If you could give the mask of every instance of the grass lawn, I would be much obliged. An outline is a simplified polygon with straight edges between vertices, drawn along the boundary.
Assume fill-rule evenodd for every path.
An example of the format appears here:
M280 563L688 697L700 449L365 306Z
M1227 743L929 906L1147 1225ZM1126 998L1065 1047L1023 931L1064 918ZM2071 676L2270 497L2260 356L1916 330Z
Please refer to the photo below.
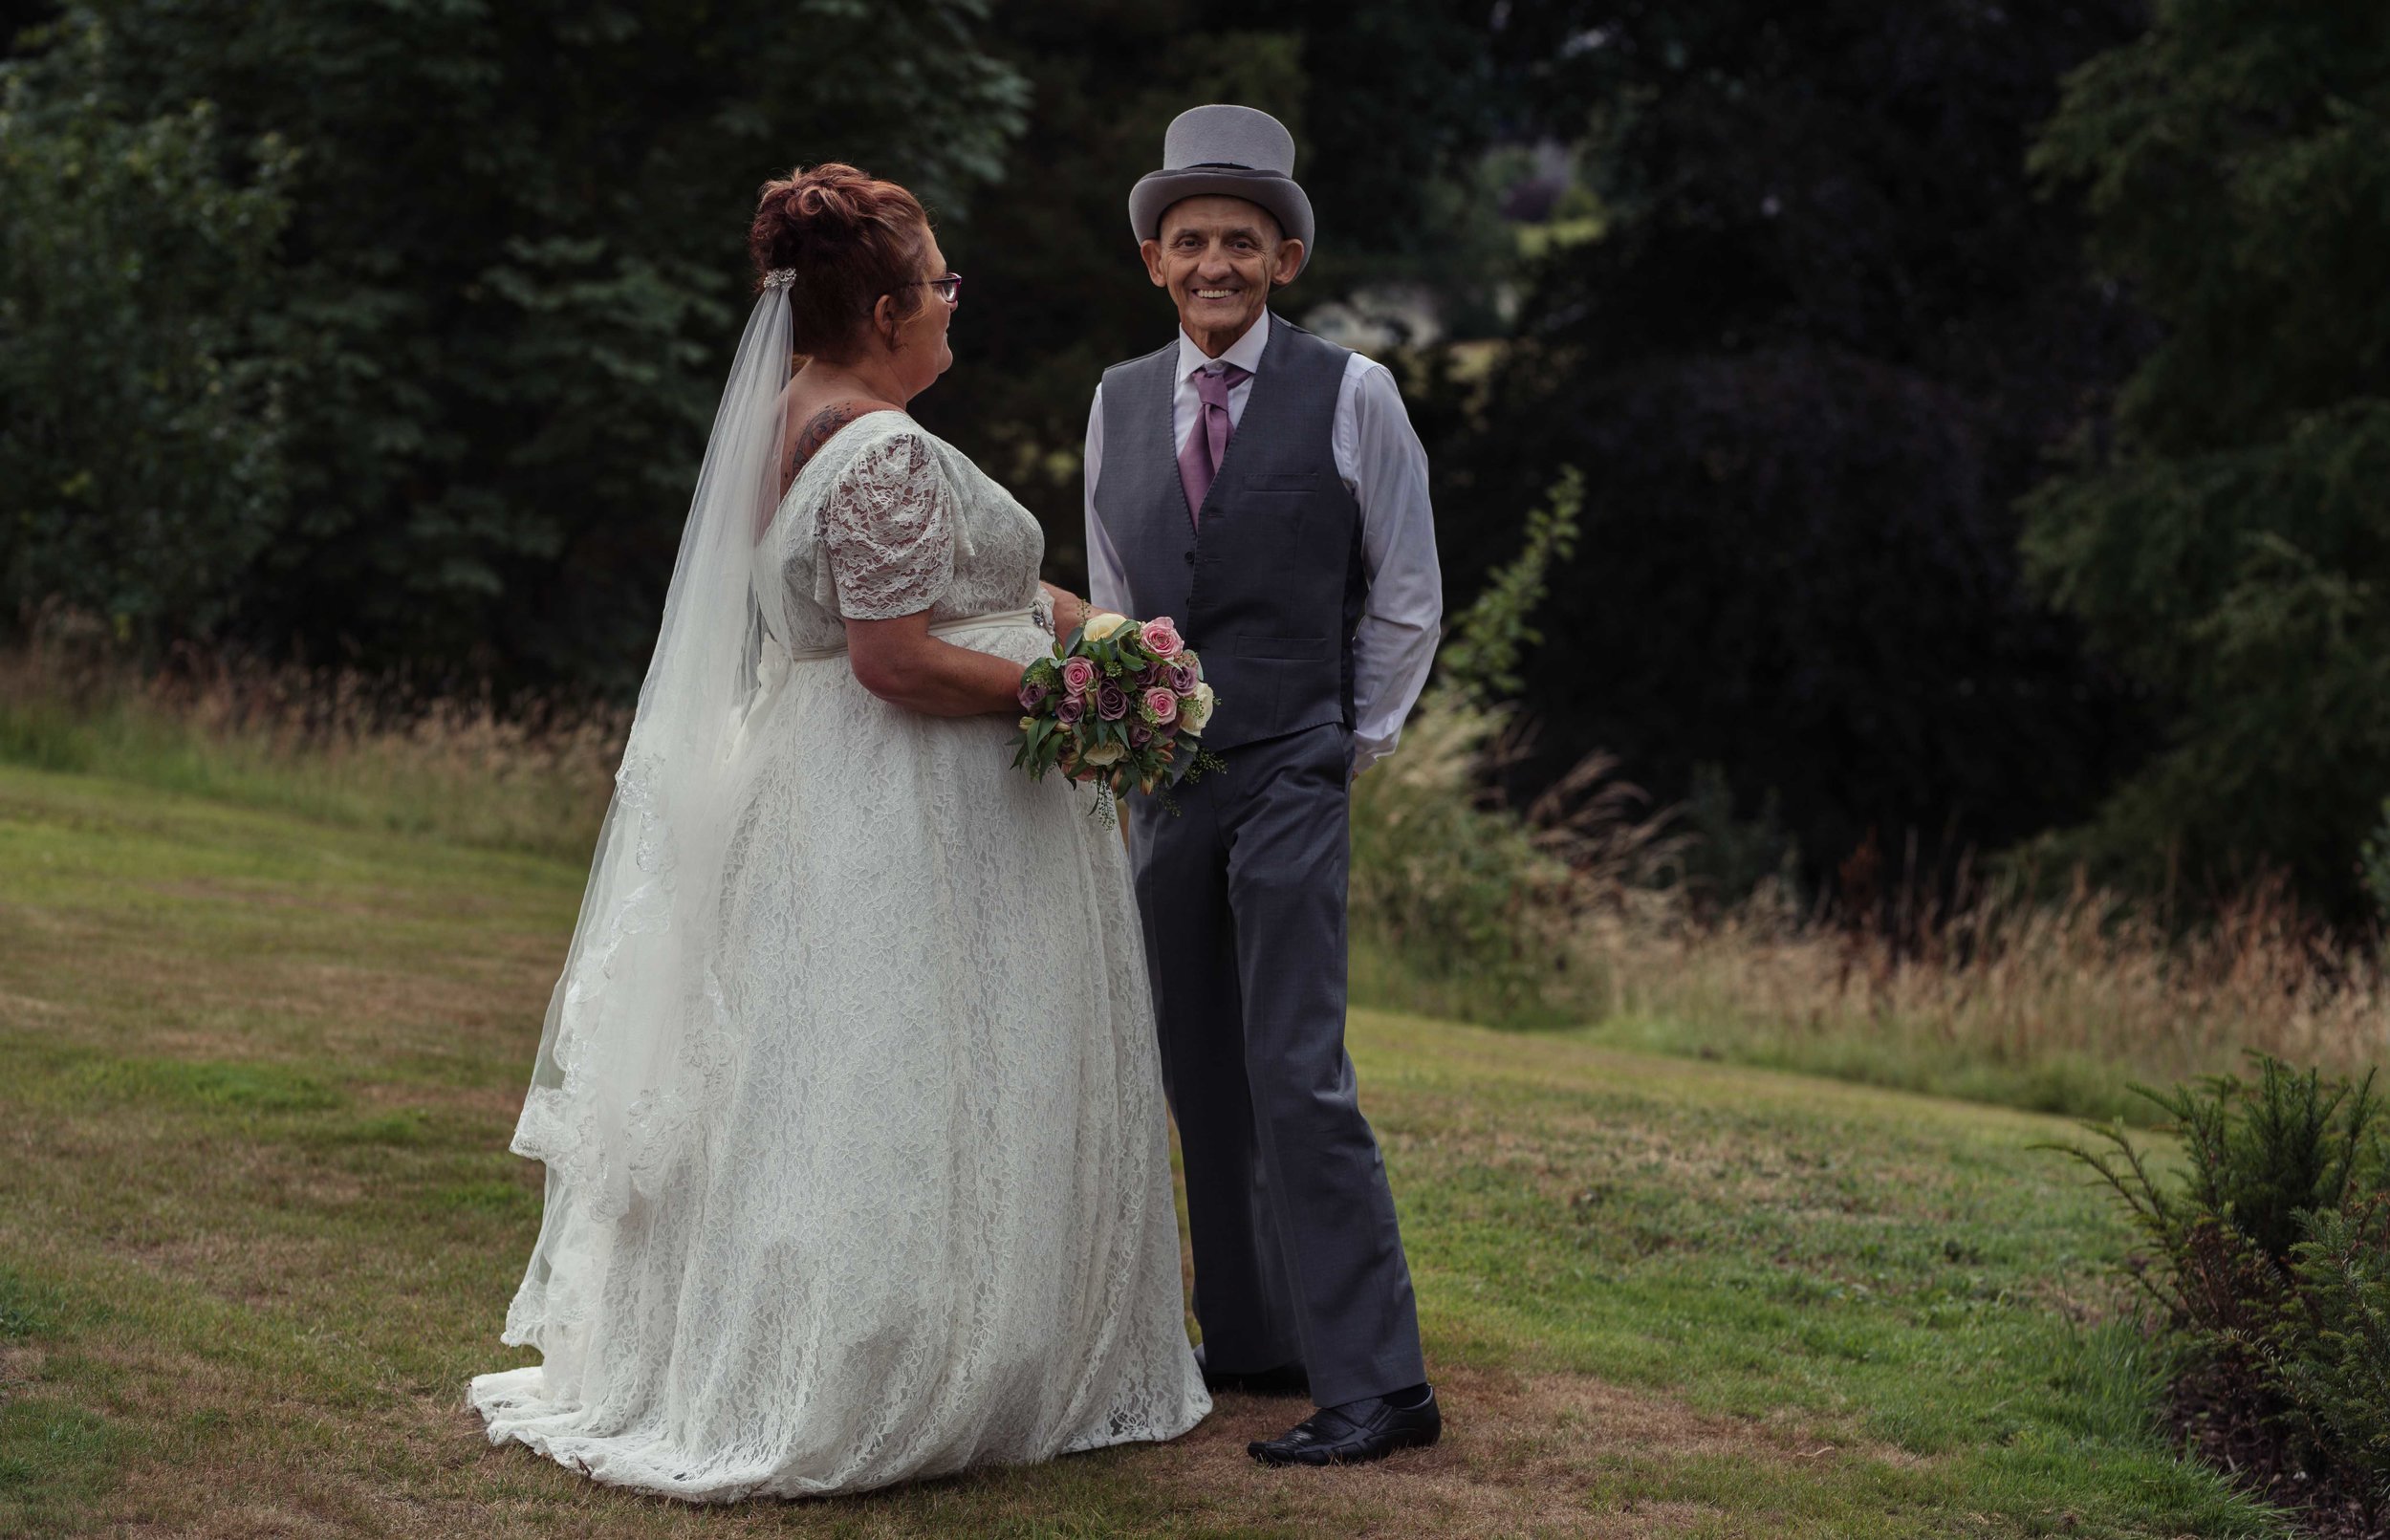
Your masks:
M839 1501L696 1510L599 1488L515 1448L491 1449L461 1399L469 1374L524 1360L495 1336L537 1223L539 1171L504 1151L583 875L559 863L323 826L90 778L0 770L0 1534L961 1534L2226 1535L2273 1532L2269 1519L2164 1449L2143 1421L2151 1363L2103 1271L2127 1242L2110 1204L2032 1142L2068 1132L2049 1119L1824 1081L1622 1052L1567 1035L1507 1035L1418 1019L1358 1013L1351 1043L1395 1182L1449 1431L1443 1446L1351 1472L1262 1472L1241 1447L1296 1409L1235 1397L1175 1446L1119 1450Z

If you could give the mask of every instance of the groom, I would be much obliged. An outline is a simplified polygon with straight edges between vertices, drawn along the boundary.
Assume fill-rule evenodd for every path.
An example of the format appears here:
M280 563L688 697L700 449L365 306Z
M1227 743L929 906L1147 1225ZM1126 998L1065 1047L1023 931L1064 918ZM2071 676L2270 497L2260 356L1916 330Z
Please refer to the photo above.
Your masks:
M1128 205L1148 274L1177 304L1180 335L1155 354L1108 369L1090 411L1085 463L1092 601L1141 618L1174 617L1220 698L1203 740L1228 767L1179 790L1183 816L1141 803L1131 835L1167 1088L1183 1142L1205 1376L1210 1388L1311 1396L1319 1410L1286 1435L1249 1445L1265 1464L1350 1464L1437 1441L1442 1416L1423 1371L1411 1285L1382 1162L1343 1047L1350 779L1392 748L1433 659L1442 604L1423 456L1388 370L1270 315L1269 294L1299 274L1314 244L1313 209L1292 174L1295 147L1278 120L1245 106L1210 105L1184 112L1166 131L1163 167L1137 183Z

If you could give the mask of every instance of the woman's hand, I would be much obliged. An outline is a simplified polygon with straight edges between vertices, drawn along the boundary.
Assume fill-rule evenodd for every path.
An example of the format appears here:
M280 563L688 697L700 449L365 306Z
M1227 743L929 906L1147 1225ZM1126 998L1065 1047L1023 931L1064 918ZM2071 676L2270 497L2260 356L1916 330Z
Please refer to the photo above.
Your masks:
M1067 638L1083 623L1090 613L1090 607L1084 599L1050 582L1041 582L1041 586L1050 597L1054 605L1054 634L1057 640Z

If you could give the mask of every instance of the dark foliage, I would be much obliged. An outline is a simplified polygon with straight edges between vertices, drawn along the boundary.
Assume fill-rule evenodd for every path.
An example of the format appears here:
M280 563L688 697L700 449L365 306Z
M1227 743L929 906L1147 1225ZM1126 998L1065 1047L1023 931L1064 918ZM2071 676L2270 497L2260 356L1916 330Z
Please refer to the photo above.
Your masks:
M2065 68L2134 33L2138 4L1755 8L1722 1L1662 5L1583 2L1515 6L1506 45L1532 109L1561 133L1594 114L1584 154L1610 229L1550 259L1475 423L1444 447L1443 538L1448 575L1465 593L1545 467L1567 461L1585 469L1589 507L1580 555L1555 590L1557 645L1530 661L1527 698L1543 724L1539 753L1519 774L1535 783L1602 745L1663 798L1681 797L1713 765L1747 815L1773 804L1817 875L1876 832L1886 847L1920 834L1927 861L1968 844L1997 845L2087 809L2138 742L2131 704L2084 662L2075 636L2022 591L2011 505L2143 340L2126 310L2082 275L2076 215L2028 185L2025 150Z
M840 0L782 0L697 8L641 0L603 4L297 1L262 10L223 0L103 0L69 13L109 40L108 104L125 121L146 122L209 100L228 159L266 134L296 152L272 300L254 320L285 379L287 499L281 526L239 585L228 634L360 662L619 687L642 666L697 460L748 292L742 244L759 184L797 163L847 156L909 184L954 221L967 193L995 177L1024 99L1020 80L974 47L977 0L855 6Z
M2147 37L2098 58L2075 76L2036 156L2053 183L2086 189L2094 254L2165 328L2105 426L2032 502L2027 552L2047 591L2084 620L2097 644L2165 702L2166 748L2105 808L2087 846L2118 876L2145 878L2167 859L2199 876L2287 865L2305 892L2349 916L2361 904L2356 857L2390 783L2390 288L2380 281L2390 244L2390 11L2374 0L2279 6L2257 0L2169 0Z
M276 245L288 216L293 152L271 138L228 156L216 111L202 101L143 120L112 109L106 43L96 28L68 30L36 64L0 76L0 606L60 605L116 620L129 640L137 627L203 633L235 615L243 587L279 534L286 506L284 444L291 373L275 349Z

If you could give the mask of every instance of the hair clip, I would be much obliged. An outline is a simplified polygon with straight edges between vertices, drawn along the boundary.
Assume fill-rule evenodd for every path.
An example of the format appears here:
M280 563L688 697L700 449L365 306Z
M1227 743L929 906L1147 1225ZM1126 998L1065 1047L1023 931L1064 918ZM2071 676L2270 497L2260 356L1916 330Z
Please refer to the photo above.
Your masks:
M763 279L763 287L767 290L782 289L793 284L797 275L796 271L791 267L768 271Z

